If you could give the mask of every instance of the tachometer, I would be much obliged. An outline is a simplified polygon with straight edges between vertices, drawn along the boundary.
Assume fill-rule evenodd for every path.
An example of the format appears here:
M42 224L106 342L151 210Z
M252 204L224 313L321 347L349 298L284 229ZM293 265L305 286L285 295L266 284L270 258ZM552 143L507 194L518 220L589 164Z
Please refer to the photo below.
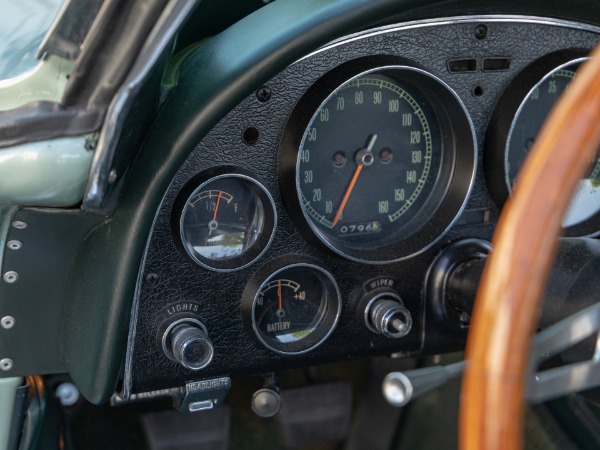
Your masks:
M384 67L357 74L329 93L311 113L311 117L302 132L296 149L295 176L299 207L312 230L325 244L338 253L355 260L378 263L399 260L426 247L443 234L461 208L472 179L474 147L470 123L458 98L439 80L421 70L405 67ZM451 191L460 192L458 203L455 196L443 214L438 213ZM459 182L453 179L458 170L466 178Z
M509 87L496 108L495 117L491 122L500 136L506 135L506 140L498 139L494 133L488 140L492 154L487 157L487 174L491 191L500 206L511 193L517 182L517 175L534 142L536 137L553 106L575 76L576 70L584 58L580 58L560 65L537 79L526 94ZM573 198L569 209L563 220L563 225L568 236L577 236L592 235L600 232L600 159L593 163L588 176L581 180ZM517 79L520 86L528 86L527 79L533 76L526 72ZM509 122L495 120L499 114L507 115L513 119Z

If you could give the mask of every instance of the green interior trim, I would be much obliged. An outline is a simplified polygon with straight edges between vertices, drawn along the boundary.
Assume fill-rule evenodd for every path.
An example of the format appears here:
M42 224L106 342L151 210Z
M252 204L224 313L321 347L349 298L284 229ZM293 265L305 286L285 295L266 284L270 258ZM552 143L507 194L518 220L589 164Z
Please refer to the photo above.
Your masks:
M163 87L170 89L174 87L177 83L180 68L182 63L193 53L205 43L208 39L208 38L200 41L183 50L177 54L170 60L168 65L165 71L162 82Z
M12 218L17 208L5 205L0 204L0 268L2 267L3 255L6 248L6 239Z
M15 389L23 384L23 379L19 377L12 378L8 378L0 379L0 449L7 449L13 415L13 410L15 398Z

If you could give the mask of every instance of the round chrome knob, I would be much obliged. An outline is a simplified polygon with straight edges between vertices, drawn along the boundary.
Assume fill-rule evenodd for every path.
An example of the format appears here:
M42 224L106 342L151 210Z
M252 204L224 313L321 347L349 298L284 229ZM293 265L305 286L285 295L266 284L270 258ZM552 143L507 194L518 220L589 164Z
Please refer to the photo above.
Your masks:
M169 331L170 343L170 350L174 359L187 369L194 370L199 370L205 367L211 362L214 353L214 349L211 341L208 337L205 329L201 328L194 323L183 323L174 327Z
M281 400L279 393L273 389L269 388L263 388L254 393L251 400L251 407L254 413L263 418L273 417L280 410Z
M367 327L373 331L389 338L399 338L405 336L410 330L412 326L412 317L408 309L404 307L400 299L394 295L388 294L375 299L369 303L365 316Z

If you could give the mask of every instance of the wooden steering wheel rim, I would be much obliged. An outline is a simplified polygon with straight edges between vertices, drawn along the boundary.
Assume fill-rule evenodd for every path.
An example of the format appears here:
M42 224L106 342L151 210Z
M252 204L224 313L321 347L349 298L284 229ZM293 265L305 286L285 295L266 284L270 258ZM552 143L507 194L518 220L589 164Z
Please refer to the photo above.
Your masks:
M531 341L537 324L543 291L555 255L563 217L575 188L593 159L600 144L600 46L591 54L592 58L580 68L575 78L546 121L520 173L514 195L503 209L493 240L494 251L487 262L473 312L466 353L467 364L463 380L460 417L460 449L465 450L509 450L521 448L524 412L523 395Z

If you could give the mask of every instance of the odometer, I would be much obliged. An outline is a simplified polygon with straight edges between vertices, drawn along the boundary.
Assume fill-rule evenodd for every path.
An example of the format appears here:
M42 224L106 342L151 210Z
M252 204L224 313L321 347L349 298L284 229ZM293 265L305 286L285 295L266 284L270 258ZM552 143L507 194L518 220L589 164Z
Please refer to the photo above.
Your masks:
M440 81L417 69L392 67L367 71L343 83L326 97L312 114L301 137L296 158L296 185L300 207L308 223L319 238L335 251L353 259L370 262L383 262L401 259L408 248L398 251L399 244L420 231L429 224L447 195L456 161L456 136L452 123L453 119L464 128L464 112L452 118L447 110L461 111L461 106L451 92ZM424 238L416 237L412 246L424 248L444 232L453 217L444 217L445 224L435 222L439 234Z

